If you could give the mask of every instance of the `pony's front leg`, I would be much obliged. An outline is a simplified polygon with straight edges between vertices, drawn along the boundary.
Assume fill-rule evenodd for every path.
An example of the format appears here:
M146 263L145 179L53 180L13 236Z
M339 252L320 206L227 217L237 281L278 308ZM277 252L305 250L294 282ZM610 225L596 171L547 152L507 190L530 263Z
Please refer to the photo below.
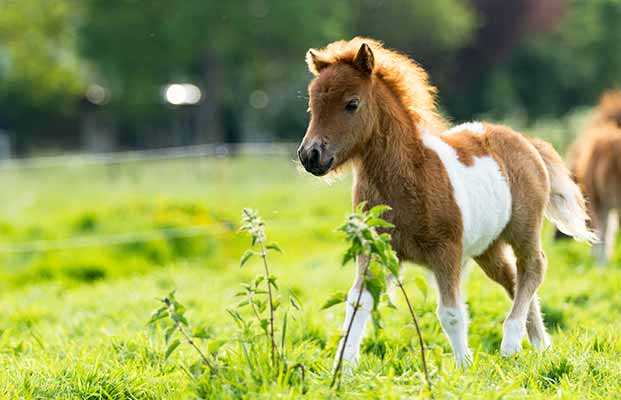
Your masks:
M336 356L335 365L336 366L342 353L344 370L348 370L355 365L359 357L359 351L364 329L373 309L374 303L373 297L365 287L365 272L367 268L368 259L360 256L357 260L357 275L347 297L346 316L343 325L343 337L340 342ZM346 333L349 332L345 347L343 348ZM358 299L360 299L358 306L356 307Z
M461 274L459 262L451 263L445 262L432 266L436 280L439 292L437 314L441 326L449 340L457 365L461 367L468 367L472 362L472 357L471 352L468 346L468 323L469 319L466 307L462 300L460 293L460 278Z

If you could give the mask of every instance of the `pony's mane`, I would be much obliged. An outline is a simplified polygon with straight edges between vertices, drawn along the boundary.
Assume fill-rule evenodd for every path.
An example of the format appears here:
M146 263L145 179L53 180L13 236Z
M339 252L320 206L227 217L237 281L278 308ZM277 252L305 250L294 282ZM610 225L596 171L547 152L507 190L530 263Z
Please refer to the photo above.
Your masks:
M602 94L597 109L600 114L605 115L611 113L616 113L621 112L621 91L617 90L608 90Z
M436 100L437 89L429 83L428 73L409 57L394 50L385 48L382 42L362 37L356 37L349 41L336 41L319 50L313 50L323 62L330 64L339 63L353 64L358 51L364 42L372 49L375 64L373 74L384 82L406 110L414 122L422 121L426 128L434 132L438 132L446 128L446 123L437 111ZM312 61L307 56L307 62L312 72L318 74Z

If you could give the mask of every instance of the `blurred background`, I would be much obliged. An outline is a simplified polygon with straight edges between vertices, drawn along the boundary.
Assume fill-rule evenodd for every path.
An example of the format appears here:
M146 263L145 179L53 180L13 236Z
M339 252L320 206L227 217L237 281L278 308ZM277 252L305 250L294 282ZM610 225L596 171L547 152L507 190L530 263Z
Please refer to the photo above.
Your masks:
M621 84L621 3L617 0L437 0L433 1L401 0L292 1L288 0L209 1L203 0L0 0L0 157L52 154L69 151L97 152L217 143L258 142L297 142L303 135L307 121L306 86L310 77L303 59L309 47L321 47L331 41L363 34L377 39L412 56L427 69L440 91L440 103L445 114L456 122L479 118L509 120L523 128L544 121L556 121L557 145L563 147L562 132L570 132L562 122L580 109L595 104L602 90Z

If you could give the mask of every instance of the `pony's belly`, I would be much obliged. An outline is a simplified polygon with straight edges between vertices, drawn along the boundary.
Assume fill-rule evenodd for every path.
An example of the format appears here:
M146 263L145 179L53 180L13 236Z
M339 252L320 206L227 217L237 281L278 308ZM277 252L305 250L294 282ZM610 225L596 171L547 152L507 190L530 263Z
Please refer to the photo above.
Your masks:
M510 219L512 199L509 186L496 161L489 155L474 157L472 165L466 165L460 161L455 148L443 141L440 137L427 133L422 136L424 145L436 152L445 168L451 183L456 204L460 211L463 227L462 241L463 257L468 258L481 255L501 233ZM476 134L483 134L484 130Z
M474 165L462 171L461 178L455 185L462 187L456 199L462 215L463 227L463 254L464 258L477 256L484 252L500 235L509 221L511 214L512 200L509 186L494 159L488 156L476 158Z

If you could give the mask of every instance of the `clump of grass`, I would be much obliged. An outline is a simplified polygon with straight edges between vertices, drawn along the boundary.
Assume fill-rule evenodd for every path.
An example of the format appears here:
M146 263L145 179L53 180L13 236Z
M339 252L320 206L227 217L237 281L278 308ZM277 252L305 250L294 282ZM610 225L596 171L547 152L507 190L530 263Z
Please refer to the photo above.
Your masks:
M181 343L181 339L175 337L177 332L181 335L184 341L194 349L199 355L202 361L210 370L215 371L215 366L203 352L194 340L196 338L208 338L208 332L204 329L199 329L195 330L191 333L188 332L189 324L185 315L186 307L177 301L174 290L159 301L164 304L153 312L152 316L148 323L152 325L158 322L165 322L165 340L167 347L165 354L166 359L178 348Z

